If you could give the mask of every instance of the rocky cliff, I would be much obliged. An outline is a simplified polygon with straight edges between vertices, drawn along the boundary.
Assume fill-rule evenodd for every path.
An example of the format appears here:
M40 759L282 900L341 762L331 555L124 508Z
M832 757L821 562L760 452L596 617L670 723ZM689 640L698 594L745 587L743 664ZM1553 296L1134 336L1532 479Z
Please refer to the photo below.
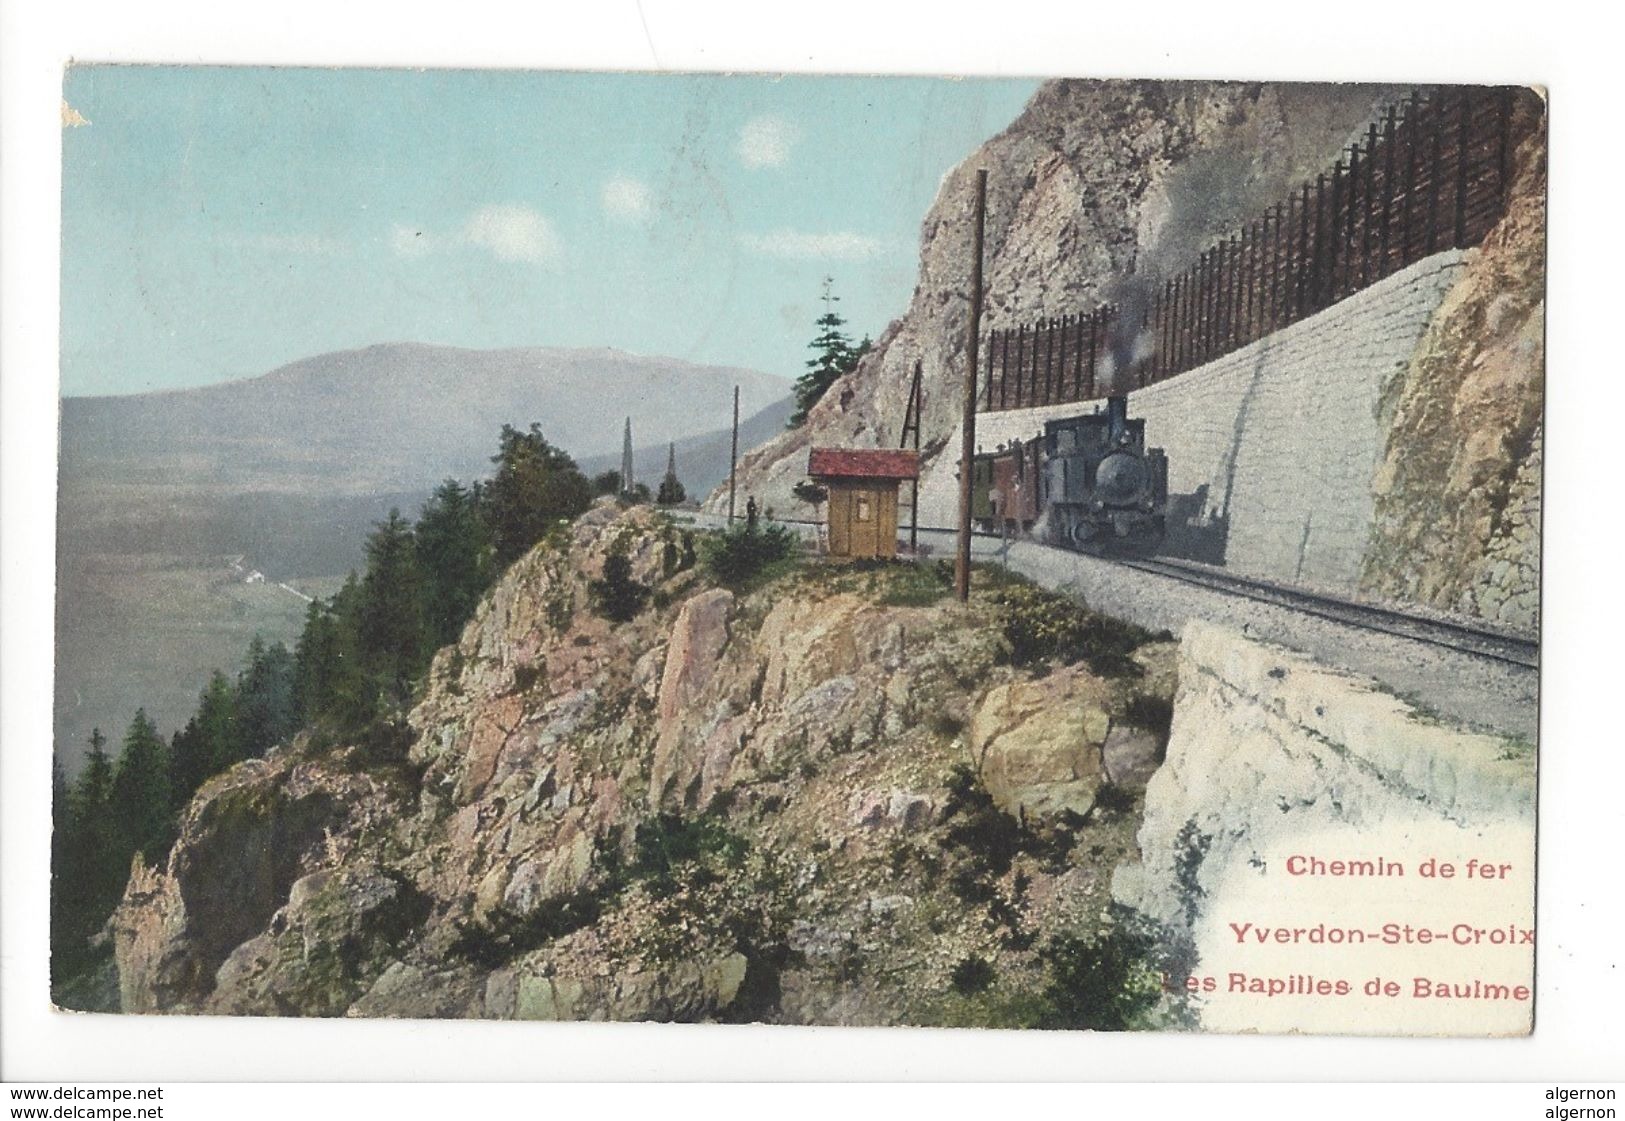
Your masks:
M925 389L921 447L934 459L957 429L963 373L975 169L988 168L984 329L1012 327L1040 316L1075 312L1122 296L1125 282L1156 279L1184 268L1211 241L1280 199L1296 183L1329 165L1393 90L1370 86L1299 86L1247 83L1064 80L1044 84L1018 119L949 173L922 224L918 282L908 310L881 335L870 355L814 408L807 424L756 449L742 459L740 487L783 512L798 508L789 489L805 475L807 448L813 444L890 446L899 436L912 369L921 362Z
M1544 382L1546 131L1534 124L1514 156L1515 177L1505 217L1480 247L1468 254L1463 275L1439 307L1402 376L1392 384L1383 410L1391 419L1386 454L1374 481L1376 512L1362 583L1369 593L1478 616L1530 633L1538 629ZM1533 115L1544 107L1525 102L1520 111Z
M1068 1022L1041 1000L1067 947L1115 936L1107 892L1112 867L1131 855L1139 791L1160 757L1172 687L1172 644L1074 612L1078 634L1110 654L1017 665L996 582L961 609L933 569L801 566L750 591L709 584L678 530L645 508L600 507L517 563L479 609L457 645L441 650L408 722L342 740L316 732L211 780L182 816L180 837L163 868L137 867L111 927L124 1010L293 1015L1016 1024ZM652 602L629 622L599 615L592 589L610 552L624 553ZM1143 996L1134 1015L1163 1016L1141 969L1123 983Z
M1531 1003L1413 1000L1411 977L1482 977L1497 983L1533 985L1535 757L1529 742L1483 734L1448 724L1367 680L1213 624L1192 622L1183 629L1177 664L1178 689L1166 759L1147 786L1137 860L1119 868L1112 887L1119 901L1156 921L1184 976L1228 978L1298 972L1359 983L1375 975L1406 980L1403 999L1333 1001L1275 998L1222 983L1201 993L1189 1011L1205 1029L1255 1032L1304 1031L1386 1034L1516 1034L1531 1030ZM1528 929L1532 941L1393 943L1363 933L1395 919L1441 930L1463 923ZM1309 858L1381 861L1404 868L1395 875L1305 876L1301 867ZM1473 858L1500 862L1495 878L1475 881L1459 874ZM1237 933L1258 928L1295 927L1300 933L1268 944ZM1454 862L1459 876L1431 879L1422 865L1426 859Z
M743 458L739 486L781 512L807 512L792 495L812 444L889 446L899 439L911 373L918 361L924 376L922 519L940 523L952 474L932 468L957 459L975 169L988 168L984 332L1114 302L1187 266L1200 251L1331 166L1346 145L1400 90L1378 87L1185 82L1059 81L1044 84L1019 118L948 175L922 226L918 283L909 306L855 371L832 388L803 427L783 434ZM1373 598L1418 602L1532 631L1537 613L1543 360L1545 155L1544 106L1532 95L1521 98L1507 214L1481 247L1473 249L1417 345L1382 369L1388 385L1376 415L1335 431L1341 441L1377 431L1382 444L1377 469L1361 472L1359 543L1335 585ZM1211 404L1176 378L1153 391L1176 402L1174 424L1158 413L1176 475L1184 466L1178 434L1205 419ZM1371 345L1372 338L1338 335L1330 313L1293 330L1326 332L1308 345L1334 354ZM1306 534L1292 525L1271 548L1296 549ZM1278 485L1302 485L1295 468ZM1343 376L1334 362L1323 376Z

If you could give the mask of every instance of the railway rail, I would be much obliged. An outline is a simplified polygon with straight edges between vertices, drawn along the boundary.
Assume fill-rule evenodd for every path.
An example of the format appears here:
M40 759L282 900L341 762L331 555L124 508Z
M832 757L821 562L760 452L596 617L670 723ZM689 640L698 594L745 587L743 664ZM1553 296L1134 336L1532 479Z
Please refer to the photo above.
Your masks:
M1340 623L1459 651L1530 669L1539 668L1539 641L1504 631L1459 620L1385 607L1243 576L1209 566L1162 558L1110 558L1112 563L1224 593L1263 602Z
M1539 641L1487 625L1449 617L1371 604L1308 589L1245 576L1208 565L1168 558L1121 558L1089 557L1027 541L1027 545L1060 556L1071 556L1130 569L1210 591L1288 610L1342 625L1420 643L1527 670L1539 669ZM920 537L951 540L954 530L921 526ZM973 535L982 543L1014 544L997 535L978 531ZM700 515L694 519L699 524L724 525L724 518ZM805 532L812 530L814 523L778 518ZM980 560L995 560L1001 553L997 550L977 553Z

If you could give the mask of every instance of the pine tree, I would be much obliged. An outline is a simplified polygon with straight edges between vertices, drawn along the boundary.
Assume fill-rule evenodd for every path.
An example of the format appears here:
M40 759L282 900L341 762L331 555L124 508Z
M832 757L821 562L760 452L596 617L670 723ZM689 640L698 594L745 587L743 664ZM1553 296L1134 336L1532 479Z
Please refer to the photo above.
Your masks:
M476 500L457 480L448 479L440 485L421 511L413 533L423 582L424 614L431 645L435 648L455 641L490 582L491 552L490 534Z
M326 701L320 715L334 719L343 730L358 729L369 723L378 713L380 699L377 675L368 666L361 635L364 594L361 579L352 571L345 583L329 602L332 631L332 656L324 681Z
M808 345L815 355L807 361L808 372L797 379L794 387L795 409L788 421L788 427L795 428L805 423L811 410L837 380L853 369L872 345L867 337L855 348L844 331L845 321L834 308L840 297L833 294L833 278L824 277L821 297L825 312L815 321L819 332Z
M368 669L398 703L409 696L409 683L427 661L423 585L412 526L393 508L384 522L377 523L367 543L367 570L361 584L360 614L358 619L361 648Z
M68 858L70 851L69 785L60 758L52 757L52 834L50 852L50 868L51 882L49 908L52 953L54 958L65 941L70 916L69 901L69 870Z
M201 737L202 755L196 762L198 772L193 791L206 779L227 769L246 756L239 724L236 688L223 672L215 670L201 696L197 717Z
M140 709L128 727L112 784L112 814L118 833L117 842L120 852L127 854L141 851L148 862L154 862L170 842L172 815L168 750L144 709Z
M271 747L289 738L297 729L299 723L295 697L295 659L281 642L267 646L257 634L251 642L246 661L237 683L239 725L245 757L262 757Z
M674 442L668 445L668 463L665 474L660 484L656 500L659 505L666 506L678 505L686 500L686 491L676 473Z
M308 604L305 625L296 644L294 656L294 703L300 719L306 723L315 722L331 705L333 680L336 675L339 656L337 627L331 604L314 601Z
M498 569L505 568L535 545L560 520L573 518L587 509L592 500L592 487L568 454L548 443L535 423L524 433L507 424L502 428L498 453L492 458L498 470L484 490L484 506L491 531Z
M52 977L57 983L75 975L95 959L89 942L119 901L128 874L129 852L122 849L112 816L114 769L105 749L106 740L98 728L91 734L90 747L79 775L66 790L64 820L58 825L63 831L60 876L53 884L53 909L58 920L52 931Z

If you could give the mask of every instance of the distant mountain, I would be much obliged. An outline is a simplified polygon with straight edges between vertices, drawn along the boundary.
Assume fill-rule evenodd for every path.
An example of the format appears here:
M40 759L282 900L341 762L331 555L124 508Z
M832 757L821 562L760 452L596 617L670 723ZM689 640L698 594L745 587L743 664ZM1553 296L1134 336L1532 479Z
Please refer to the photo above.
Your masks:
M56 744L70 767L96 725L116 741L139 705L167 732L187 718L211 669L232 672L252 636L292 643L303 619L306 595L329 595L346 572L363 564L365 535L395 505L410 517L435 484L448 476L468 481L489 475L501 425L539 423L546 436L593 472L619 466L624 419L632 418L638 475L655 483L664 472L667 442L676 440L684 483L696 498L726 476L733 386L741 389L741 452L784 427L790 382L758 372L597 350L530 349L479 351L413 344L393 344L313 357L253 379L188 390L118 397L68 398L62 401L58 533Z
M304 491L363 493L428 487L447 476L469 479L486 473L500 425L539 422L549 441L580 458L619 450L624 417L630 415L637 438L651 446L729 427L732 387L740 385L742 414L749 416L787 396L789 382L760 372L635 355L611 349L582 350L535 348L481 351L406 343L382 345L308 358L259 377L201 388L117 397L66 398L62 410L62 462L64 478L96 477L113 467L121 478Z
M676 471L690 499L700 501L713 489L725 483L728 476L732 434L727 426L716 431L675 441ZM750 450L782 433L793 410L793 399L785 397L753 415L741 417L738 454L742 457ZM656 490L667 469L668 443L642 445L643 432L634 425L634 479ZM581 458L578 465L590 475L621 467L621 457L618 453ZM725 425L732 419L724 417Z

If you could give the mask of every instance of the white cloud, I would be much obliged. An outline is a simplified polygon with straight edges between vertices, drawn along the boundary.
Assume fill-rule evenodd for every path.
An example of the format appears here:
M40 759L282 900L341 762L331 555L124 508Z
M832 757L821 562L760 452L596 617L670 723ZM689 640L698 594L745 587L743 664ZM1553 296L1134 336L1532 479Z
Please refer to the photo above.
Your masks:
M882 239L849 231L813 233L781 229L765 235L746 234L741 236L740 242L746 249L759 254L788 259L829 259L855 261L872 259L888 247Z
M741 129L736 149L741 162L748 168L780 167L787 162L796 137L793 127L781 117L763 115L749 119Z
M638 179L624 175L618 175L605 182L601 196L602 207L610 217L621 221L640 222L647 220L652 210L652 195L649 187Z
M520 205L501 204L484 207L470 218L463 232L463 239L467 244L485 249L501 260L539 263L554 259L559 253L559 243L551 223L537 211Z
M546 263L557 258L562 248L552 223L535 209L517 204L492 204L477 210L457 233L445 235L407 225L394 225L390 235L391 248L399 256L412 258L455 249L478 249L489 253L500 260L513 262Z

